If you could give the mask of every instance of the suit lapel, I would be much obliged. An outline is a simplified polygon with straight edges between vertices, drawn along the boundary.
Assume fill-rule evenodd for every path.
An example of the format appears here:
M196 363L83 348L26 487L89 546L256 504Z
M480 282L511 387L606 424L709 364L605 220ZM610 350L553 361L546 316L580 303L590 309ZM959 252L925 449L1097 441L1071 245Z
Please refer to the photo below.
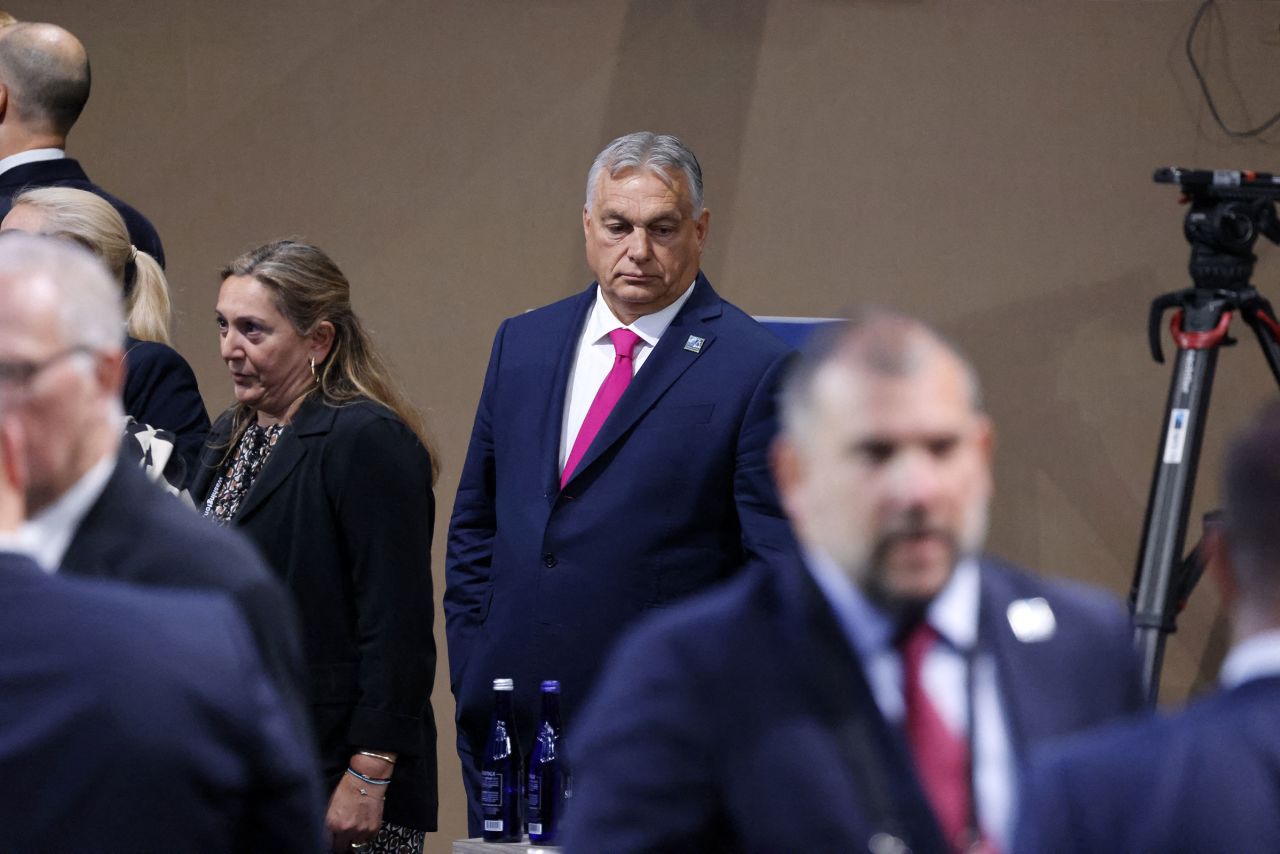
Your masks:
M873 827L908 841L915 852L945 851L941 832L911 769L911 757L900 733L885 720L875 700L860 661L835 616L798 556L770 562L778 590L783 622L791 650L788 659L796 664L795 689L809 697L809 706L821 715L857 788L858 800L868 812Z
M331 429L335 414L332 408L324 404L313 394L300 407L289 425L280 435L275 446L235 517L236 523L242 523L274 492L283 484L307 453L308 436L327 433Z
M703 354L714 344L715 334L708 326L723 313L723 302L700 272L694 292L667 329L612 411L575 469L571 482L584 472L641 419L676 380ZM703 340L696 351L685 348L691 334Z
M549 339L553 348L558 347L556 355L556 365L547 399L546 416L543 426L541 476L545 495L554 500L560 490L560 449L570 376L572 372L580 337L590 311L595 301L597 285L593 283L572 304L568 327L561 330L554 330Z
M1014 636L1008 622L1008 606L1017 596L997 570L984 558L980 563L980 593L978 650L989 652L994 660L1000 698L1008 726L1008 735L1014 756L1023 756L1035 723L1026 701L1028 697L1041 696L1038 692L1029 689L1027 682L1039 678L1056 678L1052 668L1045 672L1038 662L1026 660L1037 651Z

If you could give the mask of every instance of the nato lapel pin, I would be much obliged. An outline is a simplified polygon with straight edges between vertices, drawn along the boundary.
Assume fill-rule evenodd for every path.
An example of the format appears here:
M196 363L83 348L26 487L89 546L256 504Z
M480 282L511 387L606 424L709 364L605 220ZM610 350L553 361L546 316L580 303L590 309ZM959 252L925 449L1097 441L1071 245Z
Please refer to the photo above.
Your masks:
M1050 604L1041 597L1012 601L1007 610L1007 616L1011 629L1018 640L1024 643L1042 642L1049 639L1056 633L1056 620Z
M698 354L701 350L705 343L705 338L692 335L690 335L685 343L684 348L686 350Z

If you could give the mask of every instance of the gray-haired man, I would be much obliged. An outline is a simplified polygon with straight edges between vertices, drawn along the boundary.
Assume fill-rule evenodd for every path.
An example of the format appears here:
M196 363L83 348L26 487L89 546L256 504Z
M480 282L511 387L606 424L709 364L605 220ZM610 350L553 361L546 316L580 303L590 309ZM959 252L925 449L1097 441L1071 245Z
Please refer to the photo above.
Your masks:
M0 237L0 388L7 416L16 420L27 438L25 451L27 520L20 535L27 551L45 572L116 579L147 585L216 589L231 594L247 619L268 670L300 722L301 654L292 602L253 549L242 537L210 526L145 479L134 461L120 454L121 441L124 322L119 290L100 261L68 241L11 232Z
M493 678L515 678L518 729L527 753L540 680L560 679L566 725L572 739L574 716L620 631L646 610L662 607L733 573L750 554L788 549L791 540L769 480L766 454L775 430L774 388L788 348L749 317L719 297L698 268L711 217L703 202L701 169L692 152L673 136L637 133L610 142L590 168L583 217L587 261L597 280L580 294L505 321L497 333L452 517L447 556L445 605L452 685L457 702L458 746L468 790L472 833L480 830L478 780L491 709Z

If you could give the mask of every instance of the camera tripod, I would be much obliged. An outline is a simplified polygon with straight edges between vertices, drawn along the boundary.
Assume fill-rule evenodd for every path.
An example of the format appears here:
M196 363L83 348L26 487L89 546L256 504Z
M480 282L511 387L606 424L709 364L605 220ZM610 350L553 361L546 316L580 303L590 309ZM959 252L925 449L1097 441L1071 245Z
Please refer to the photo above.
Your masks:
M1191 245L1190 273L1194 286L1158 297L1152 303L1148 320L1149 347L1156 362L1163 363L1160 325L1166 311L1173 310L1170 327L1177 350L1143 528L1140 554L1130 596L1136 643L1141 662L1144 692L1149 704L1156 704L1165 640L1176 628L1176 617L1204 570L1197 549L1185 560L1182 556L1196 473L1219 348L1237 343L1228 333L1233 313L1239 313L1255 334L1274 378L1280 386L1280 324L1269 302L1249 282L1256 259L1251 249L1260 235L1280 245L1280 228L1274 204L1280 196L1280 179L1265 173L1161 168L1153 176L1157 183L1179 183L1191 207L1184 220L1184 234Z

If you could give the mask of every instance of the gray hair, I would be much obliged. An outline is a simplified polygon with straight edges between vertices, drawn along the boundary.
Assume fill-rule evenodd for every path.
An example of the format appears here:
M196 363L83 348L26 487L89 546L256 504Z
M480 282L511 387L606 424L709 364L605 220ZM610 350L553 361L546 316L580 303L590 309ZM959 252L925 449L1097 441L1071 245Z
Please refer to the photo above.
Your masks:
M783 382L781 393L781 419L783 430L795 440L801 437L812 420L815 377L828 363L843 360L874 375L890 377L907 377L918 371L928 357L940 350L954 358L964 372L970 404L974 412L984 412L981 384L976 371L966 357L940 333L924 322L899 313L879 309L868 311L817 330L794 359Z
M50 237L11 231L0 234L0 282L17 282L41 277L52 283L57 292L59 307L59 325L66 345L86 348L98 352L119 349L123 343L125 323L120 288L99 258L75 243Z
M644 169L659 177L669 188L674 186L672 173L679 173L684 177L692 207L692 215L695 219L701 215L703 208L703 188L701 168L695 155L676 136L643 131L626 135L613 140L597 155L588 172L586 187L586 209L591 211L595 189L602 171L614 177L626 169Z

